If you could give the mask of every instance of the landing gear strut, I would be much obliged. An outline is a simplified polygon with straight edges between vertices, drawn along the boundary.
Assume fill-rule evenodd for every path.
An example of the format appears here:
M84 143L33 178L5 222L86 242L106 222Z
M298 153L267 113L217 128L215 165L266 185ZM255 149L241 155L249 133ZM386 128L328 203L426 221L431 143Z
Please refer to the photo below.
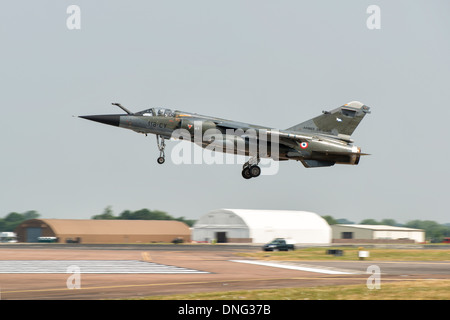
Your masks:
M257 177L261 174L261 170L259 166L258 165L260 161L260 157L251 157L248 162L246 162L243 166L242 174L243 178L248 179L252 178Z
M165 161L165 155L164 150L166 145L165 144L165 140L163 136L157 135L156 134L157 144L158 148L160 152L160 157L157 158L158 165L159 164L163 164Z

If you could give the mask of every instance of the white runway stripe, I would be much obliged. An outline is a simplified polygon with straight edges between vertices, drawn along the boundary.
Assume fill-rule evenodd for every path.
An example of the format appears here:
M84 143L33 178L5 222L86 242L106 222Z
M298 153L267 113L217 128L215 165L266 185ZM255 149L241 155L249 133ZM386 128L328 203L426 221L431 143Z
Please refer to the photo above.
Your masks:
M289 265L280 263L268 262L264 261L244 260L229 260L233 262L252 264L265 266L272 267L283 268L287 269L303 271L319 273L328 274L342 275L347 274L352 274L351 272L347 272L335 270L332 270L324 268L318 267L314 267L295 265Z
M80 273L84 274L91 273L138 273L182 274L187 274L208 273L210 272L201 271L179 267L134 260L111 260L107 261L103 260L20 260L4 260L0 262L0 273L67 273L68 266L76 266L80 268Z

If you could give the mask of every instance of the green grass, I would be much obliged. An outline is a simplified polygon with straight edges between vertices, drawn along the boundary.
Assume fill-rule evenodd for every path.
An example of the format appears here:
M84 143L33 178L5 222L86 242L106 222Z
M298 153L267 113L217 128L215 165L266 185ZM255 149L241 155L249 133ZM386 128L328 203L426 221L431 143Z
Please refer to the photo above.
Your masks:
M290 288L263 290L251 290L220 292L190 294L163 296L155 296L140 298L146 300L450 300L450 281L446 279L434 280L400 281L399 282L381 283L381 288L377 289L369 290L365 284L359 285L324 286L304 288Z
M328 260L332 261L339 260L359 260L358 255L359 248L354 247L329 247L323 248L313 247L311 248L298 249L294 251L282 252L248 252L236 253L238 256L254 258L262 260L287 260L291 261L296 260ZM368 261L450 261L450 249L399 249L369 248L364 250L369 251L371 257L364 259ZM339 249L344 251L343 256L326 255L326 251L330 249Z

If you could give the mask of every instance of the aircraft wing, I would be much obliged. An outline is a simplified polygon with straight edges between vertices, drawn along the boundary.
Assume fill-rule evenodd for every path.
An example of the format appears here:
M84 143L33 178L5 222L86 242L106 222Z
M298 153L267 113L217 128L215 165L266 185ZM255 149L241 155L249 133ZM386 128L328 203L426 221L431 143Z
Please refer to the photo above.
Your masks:
M320 154L328 156L330 155L341 156L362 155L361 156L371 155L370 154L357 152L343 152L325 151L313 151L312 154Z
M216 125L219 129L232 129L226 133L238 136L242 138L249 138L249 139L257 137L259 140L271 142L278 139L278 144L291 149L292 151L287 154L293 157L298 156L303 156L298 150L301 143L308 143L314 139L320 139L322 138L327 139L327 137L322 137L310 135L305 135L298 133L281 131L264 127L251 126L244 123L228 121L214 121ZM328 138L335 141L337 141L336 137Z
M236 130L241 129L245 131L246 130L250 129L251 127L247 124L237 122L227 121L214 121L217 127L224 129L231 129Z
M244 123L235 122L227 121L215 121L217 127L224 129L230 129L235 130L228 133L230 133L243 138L250 137L255 137L255 135L261 140L271 141L273 138L278 137L279 143L285 145L289 147L294 148L298 147L299 143L308 141L312 139L312 137L296 133L289 133L262 127L254 127ZM252 133L251 129L255 130Z

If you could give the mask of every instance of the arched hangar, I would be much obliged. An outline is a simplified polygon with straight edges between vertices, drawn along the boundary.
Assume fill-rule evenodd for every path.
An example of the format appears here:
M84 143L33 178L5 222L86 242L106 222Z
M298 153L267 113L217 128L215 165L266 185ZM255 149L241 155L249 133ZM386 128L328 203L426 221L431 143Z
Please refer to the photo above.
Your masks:
M303 211L273 210L220 209L209 212L204 215L197 221L193 227L192 239L195 241L209 241L214 240L220 243L228 242L241 243L266 243L276 238L286 238L295 243L314 244L327 244L331 242L331 229L327 222L321 217L315 213Z
M22 222L16 229L17 237L19 242L39 242L39 238L57 238L57 242L62 243L72 242L97 244L104 243L140 243L163 242L170 242L177 238L181 238L186 242L190 242L190 228L185 223L177 221L155 220L93 220L71 219L32 219Z

